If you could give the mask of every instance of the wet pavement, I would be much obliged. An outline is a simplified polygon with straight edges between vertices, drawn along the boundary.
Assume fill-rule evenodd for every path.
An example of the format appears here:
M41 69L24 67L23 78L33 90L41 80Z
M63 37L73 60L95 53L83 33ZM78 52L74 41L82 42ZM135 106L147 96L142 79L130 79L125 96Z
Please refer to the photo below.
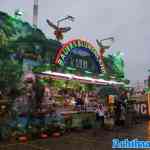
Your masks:
M138 124L137 124L133 127L124 129L119 127L112 130L97 129L93 129L80 131L73 132L69 134L63 135L62 137L56 138L51 138L44 140L35 140L26 144L10 144L6 145L2 144L0 146L0 150L111 150L112 144L112 139L115 138L127 138L131 140L135 139L144 140L150 140L150 121L145 121L145 122Z

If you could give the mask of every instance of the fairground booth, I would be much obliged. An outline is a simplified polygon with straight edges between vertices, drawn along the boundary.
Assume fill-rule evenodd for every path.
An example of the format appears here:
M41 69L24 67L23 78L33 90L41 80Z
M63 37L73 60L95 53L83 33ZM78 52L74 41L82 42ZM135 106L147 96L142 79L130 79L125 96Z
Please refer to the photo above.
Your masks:
M37 79L45 86L45 90L49 91L50 94L46 96L51 97L56 106L56 110L68 120L72 119L71 129L76 127L80 128L85 125L86 126L94 126L95 115L95 111L98 104L103 104L108 111L113 112L113 105L115 97L119 95L119 89L125 85L124 81L124 77L123 70L124 65L121 53L117 53L116 55L109 55L104 58L104 49L100 48L99 54L95 47L86 40L78 39L74 39L61 45L61 46L56 49L56 54L54 55L53 62L49 67L48 63L46 71L38 70L39 66L34 70ZM79 105L77 104L78 99L80 99Z
M106 110L111 112L115 97L119 94L120 90L124 88L128 80L125 79L124 72L124 63L121 52L118 52L112 55L104 52L110 48L110 44L115 40L112 37L97 41L98 49L86 40L77 38L66 42L61 42L64 33L71 28L60 28L54 25L47 19L47 23L55 29L56 40L50 39L47 38L42 31L26 22L21 17L21 15L16 12L14 16L10 16L6 13L0 12L0 61L1 74L0 83L2 83L0 87L0 99L7 99L10 104L9 109L2 104L1 111L11 112L11 119L3 123L1 136L4 137L29 134L33 136L40 133L43 138L48 136L43 133L56 133L55 136L59 136L58 131L61 127L61 131L77 128L85 128L96 127L95 116L95 110L97 106L102 103Z

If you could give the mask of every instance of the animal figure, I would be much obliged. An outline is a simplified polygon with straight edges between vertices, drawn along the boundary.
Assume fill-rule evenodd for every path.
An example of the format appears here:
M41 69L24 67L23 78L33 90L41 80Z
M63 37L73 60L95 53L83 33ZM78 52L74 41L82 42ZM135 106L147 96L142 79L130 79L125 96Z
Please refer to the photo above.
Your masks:
M106 69L107 73L118 78L123 78L124 76L124 62L122 56L120 52L115 53L117 54L112 55L108 55L104 57L104 62Z
M55 31L54 30L54 35L55 35L57 40L59 41L63 39L63 33L65 33L71 30L71 27L66 27L62 28L64 27L59 27L54 24L49 20L47 18L47 22L50 27L52 27Z
M110 48L111 47L111 43L115 42L114 41L114 38L112 37L108 37L110 38L103 39L99 41L100 40L96 40L97 44L98 45L100 50L99 49L100 59L103 59L105 51L105 50Z
M96 39L97 44L99 47L99 60L100 60L103 72L104 73L106 73L106 67L104 61L104 54L107 48L108 50L111 46L110 42L113 43L114 42L114 38L112 37L108 37L110 38L99 40L101 41L97 40Z
M46 20L49 26L53 28L55 31L54 30L54 35L55 35L57 40L59 41L63 39L63 34L71 30L71 27L59 27L59 23L62 21L69 19L72 21L74 21L74 17L70 16L68 16L62 19L57 22L57 25L56 25L48 19Z
M106 73L115 77L119 78L123 78L124 76L124 62L121 54L123 53L117 52L116 54L104 56L106 49L109 49L111 47L111 43L115 42L113 37L108 37L110 38L103 39L99 41L100 40L96 40L97 44L99 47L99 57L102 67L104 71L104 73Z

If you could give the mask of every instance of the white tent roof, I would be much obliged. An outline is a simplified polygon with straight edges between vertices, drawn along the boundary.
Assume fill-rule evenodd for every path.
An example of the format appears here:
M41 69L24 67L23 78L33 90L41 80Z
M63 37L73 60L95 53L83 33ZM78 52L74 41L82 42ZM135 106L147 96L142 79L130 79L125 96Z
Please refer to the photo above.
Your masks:
M121 85L125 84L123 82L119 82L111 80L108 81L103 79L97 79L89 77L79 76L72 74L67 74L55 72L49 71L44 71L46 72L42 72L42 74L47 75L49 75L51 78L56 79L72 80L77 80L83 83L99 84L100 85Z

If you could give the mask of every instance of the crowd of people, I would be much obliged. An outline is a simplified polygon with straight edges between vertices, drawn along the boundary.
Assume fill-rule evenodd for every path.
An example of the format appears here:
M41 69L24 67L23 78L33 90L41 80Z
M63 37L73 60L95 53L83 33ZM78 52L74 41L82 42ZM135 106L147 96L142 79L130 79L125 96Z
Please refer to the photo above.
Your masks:
M105 118L109 119L113 119L114 120L114 124L120 126L124 126L127 114L127 108L129 96L129 93L126 91L122 91L119 95L115 95L114 98L114 103L110 105L112 106L110 108L107 100L104 102L101 101L99 97L93 94L94 95L94 99L90 101L88 98L89 97L88 93L78 93L74 94L75 108L78 110L86 112L90 106L93 108L92 111L95 111L96 117L97 122L99 122L100 126L104 126L104 122Z

